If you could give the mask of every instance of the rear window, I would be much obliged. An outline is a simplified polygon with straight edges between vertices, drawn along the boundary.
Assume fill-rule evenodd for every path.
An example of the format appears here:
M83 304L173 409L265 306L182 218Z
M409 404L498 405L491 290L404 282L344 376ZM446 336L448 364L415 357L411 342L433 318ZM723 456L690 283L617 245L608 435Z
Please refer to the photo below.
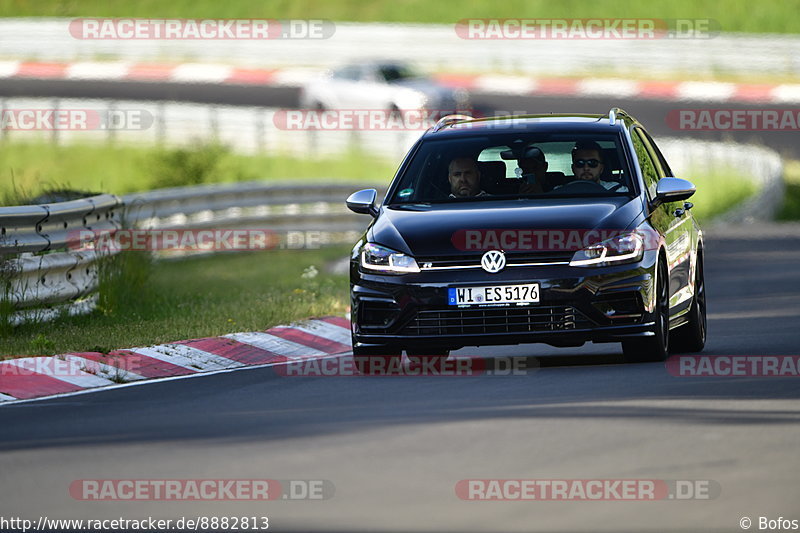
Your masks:
M530 198L630 195L633 187L621 144L618 135L534 134L514 134L453 138L428 141L422 144L394 190L389 204L450 202L505 198L511 199Z

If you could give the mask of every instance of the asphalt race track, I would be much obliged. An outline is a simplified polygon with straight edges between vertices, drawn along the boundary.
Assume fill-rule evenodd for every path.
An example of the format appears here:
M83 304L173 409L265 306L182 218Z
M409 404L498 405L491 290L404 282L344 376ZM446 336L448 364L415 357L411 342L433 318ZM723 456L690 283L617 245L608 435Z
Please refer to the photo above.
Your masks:
M513 376L441 377L284 377L267 368L236 371L0 407L0 515L33 518L171 518L206 516L268 516L273 531L720 531L741 531L740 518L751 517L756 531L759 517L800 519L797 444L800 440L800 377L693 378L672 376L663 363L622 364L617 343L564 350L534 345L498 348L465 348L462 353L525 357L527 372ZM709 316L707 355L795 355L800 353L800 225L768 224L745 228L718 228L706 235L706 274ZM70 497L69 484L80 479L215 479L330 480L336 495L324 501L224 502L82 502ZM459 500L454 489L459 479L617 479L712 480L722 491L713 499L649 501L489 502ZM503 110L605 111L612 102L596 99L521 98L483 95L480 104ZM617 102L638 117L656 136L669 134L662 117L679 103ZM777 133L759 139L785 152L798 153L791 133ZM277 105L294 106L290 90ZM14 85L3 81L4 94ZM736 137L746 143L752 133Z

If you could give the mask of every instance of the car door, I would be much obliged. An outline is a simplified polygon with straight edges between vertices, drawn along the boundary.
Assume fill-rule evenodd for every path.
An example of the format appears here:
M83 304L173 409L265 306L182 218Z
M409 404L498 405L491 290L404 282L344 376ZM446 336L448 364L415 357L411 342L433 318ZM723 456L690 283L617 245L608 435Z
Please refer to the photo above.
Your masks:
M349 65L336 70L331 81L332 95L330 107L338 109L351 109L356 108L362 89L362 85L360 82L361 71L359 66L355 65Z
M682 210L681 220L682 224L681 229L688 238L688 247L683 252L684 261L680 263L679 275L681 276L679 293L675 299L677 308L681 309L690 306L694 291L694 270L696 265L700 234L699 228L692 214L692 203L688 201L674 202L676 210ZM665 158L655 142L646 131L642 130L654 152L656 165L663 170L665 176L674 176Z
M370 65L366 65L362 67L361 76L361 85L359 95L361 107L369 109L388 109L388 107L393 101L393 87L387 83L383 74L378 66Z
M690 280L694 242L693 236L694 224L690 210L686 208L683 201L664 203L656 208L651 219L657 219L661 230L665 237L667 257L670 273L670 306L674 312L682 310L691 303L692 291ZM672 176L672 172L660 151L644 129L637 126L634 130L635 143L641 143L641 148L636 151L644 175L650 200L654 198L658 180Z

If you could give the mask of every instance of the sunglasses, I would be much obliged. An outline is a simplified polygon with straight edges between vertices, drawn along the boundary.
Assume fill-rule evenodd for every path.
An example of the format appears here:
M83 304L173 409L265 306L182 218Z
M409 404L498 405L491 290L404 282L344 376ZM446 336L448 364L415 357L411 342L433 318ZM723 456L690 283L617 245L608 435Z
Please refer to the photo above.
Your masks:
M601 162L597 159L576 159L573 163L574 166L581 168L587 165L591 168L596 168Z

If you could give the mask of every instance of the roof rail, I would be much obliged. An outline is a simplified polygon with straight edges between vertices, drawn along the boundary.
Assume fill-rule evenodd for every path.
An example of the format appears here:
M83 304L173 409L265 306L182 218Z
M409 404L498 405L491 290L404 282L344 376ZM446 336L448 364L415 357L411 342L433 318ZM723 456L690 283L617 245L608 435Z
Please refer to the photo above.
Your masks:
M622 116L631 117L625 110L615 107L610 109L608 116L610 125L615 125L616 120L617 116Z
M471 116L463 114L450 114L452 115L447 115L438 120L436 124L433 126L432 131L435 132L445 127L458 122L468 120L472 120L475 118Z

